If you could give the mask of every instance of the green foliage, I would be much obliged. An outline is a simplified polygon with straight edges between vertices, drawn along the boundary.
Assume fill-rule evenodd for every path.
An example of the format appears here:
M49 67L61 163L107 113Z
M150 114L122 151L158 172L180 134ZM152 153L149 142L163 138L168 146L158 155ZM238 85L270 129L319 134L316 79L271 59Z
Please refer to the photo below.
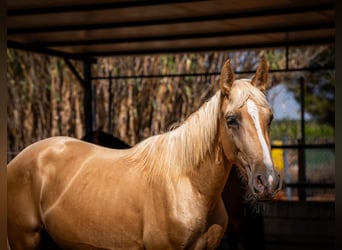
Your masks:
M335 108L334 104L335 98L335 72L331 70L316 70L318 71L308 72L303 74L305 87L305 109L317 122L326 123L333 127L335 123ZM317 52L316 54L307 55L308 59L304 66L313 68L316 67L333 67L335 51L333 47L325 47ZM296 99L299 103L300 99L300 84L288 84L289 90L293 91ZM305 54L306 51L301 51Z
M276 121L273 121L271 125L271 128L270 135L273 140L278 139L283 139L284 137L289 138L295 139L300 137L299 126L299 122L294 120L284 120L278 121L280 120Z
M285 67L286 58L285 51L284 49L275 49L267 52L265 56L266 56L266 58L269 63L269 68L272 70L276 70L281 69Z
M281 140L286 137L288 140L293 142L300 138L301 138L300 125L300 120L280 120L272 122L270 134L272 139L277 139ZM333 141L334 133L334 128L327 124L323 124L316 121L305 121L305 130L306 138L311 141L315 138L330 138L331 141Z

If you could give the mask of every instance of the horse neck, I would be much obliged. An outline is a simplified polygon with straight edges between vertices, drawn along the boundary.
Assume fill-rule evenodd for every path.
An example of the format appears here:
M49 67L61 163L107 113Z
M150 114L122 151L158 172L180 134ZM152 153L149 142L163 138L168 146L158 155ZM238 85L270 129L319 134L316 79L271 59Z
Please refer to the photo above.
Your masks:
M195 152L201 156L194 166L192 166L193 171L188 174L194 186L199 192L205 196L205 200L209 203L209 206L215 206L222 193L233 163L228 160L223 151L223 147L220 138L220 128L221 124L220 117L221 100L222 97L220 92L217 92L215 96L196 113L193 116L188 122L194 126L196 125L201 126L199 134L193 133L193 131L188 131L187 134L191 137L188 139L196 141L202 135L201 142L197 142L196 147L193 147L194 152L187 152L190 154ZM213 119L208 123L208 119ZM192 127L189 125L188 129Z
M144 168L148 169L152 176L161 173L168 175L171 174L178 176L197 171L197 167L205 158L215 145L214 141L217 135L218 124L219 104L219 95L216 95L207 103L201 107L198 111L194 113L183 123L177 128L164 134L151 137L140 143L132 149L131 158L140 162Z
M214 208L220 198L229 175L233 164L226 158L223 152L222 146L218 143L216 147L212 151L207 153L206 157L204 159L199 165L196 172L192 173L191 177L192 183L199 193L204 194L206 203L208 207Z
M136 146L132 150L131 158L143 167L150 181L168 179L170 175L176 178L187 176L197 190L204 195L209 203L215 202L220 196L223 189L229 173L231 165L224 156L221 143L219 143L219 120L221 100L221 95L219 91L213 97L196 112L191 115L188 119L177 128L162 135L151 137Z

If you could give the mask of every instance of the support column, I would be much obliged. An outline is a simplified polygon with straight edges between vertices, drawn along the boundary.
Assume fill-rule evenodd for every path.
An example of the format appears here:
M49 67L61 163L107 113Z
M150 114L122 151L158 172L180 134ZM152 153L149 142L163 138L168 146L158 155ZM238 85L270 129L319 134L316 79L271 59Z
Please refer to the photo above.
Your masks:
M300 125L301 133L301 138L299 141L300 146L299 151L298 158L299 166L298 179L300 186L298 192L299 190L299 200L302 201L306 201L306 169L305 148L306 141L305 134L305 87L304 78L300 76L300 91L301 113L301 121Z
M83 84L84 90L83 106L84 108L84 117L85 127L86 133L93 131L93 107L92 103L93 101L93 97L91 79L91 61L89 60L84 60L83 62L84 82L83 80L84 86Z
M88 133L96 129L96 115L95 117L96 109L96 86L92 84L92 80L91 69L92 63L97 62L93 58L89 58L83 59L83 77L79 74L77 70L68 58L63 58L66 64L82 86L84 91L83 103L84 113L84 121L86 133Z
M110 69L109 74L109 84L108 89L109 95L108 112L108 131L111 135L113 132L112 116L113 114L113 98L112 87L113 83L112 78L112 72Z

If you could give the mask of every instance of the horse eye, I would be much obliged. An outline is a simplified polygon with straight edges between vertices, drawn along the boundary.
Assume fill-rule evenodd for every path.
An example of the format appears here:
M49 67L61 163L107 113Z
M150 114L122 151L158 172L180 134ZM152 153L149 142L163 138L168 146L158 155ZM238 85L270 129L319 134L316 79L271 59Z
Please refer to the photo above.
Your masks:
M238 120L236 116L229 116L227 119L228 128L229 127L238 127L239 123L238 124Z

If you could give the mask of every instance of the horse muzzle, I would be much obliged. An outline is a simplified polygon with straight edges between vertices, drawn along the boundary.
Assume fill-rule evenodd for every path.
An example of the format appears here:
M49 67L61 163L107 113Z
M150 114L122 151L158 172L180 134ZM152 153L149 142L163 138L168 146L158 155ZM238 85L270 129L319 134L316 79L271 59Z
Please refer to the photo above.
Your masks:
M257 201L266 202L264 201L269 201L273 200L274 197L281 188L280 181L280 175L277 173L274 173L270 174L258 174L254 176L251 185L251 190L253 195Z

